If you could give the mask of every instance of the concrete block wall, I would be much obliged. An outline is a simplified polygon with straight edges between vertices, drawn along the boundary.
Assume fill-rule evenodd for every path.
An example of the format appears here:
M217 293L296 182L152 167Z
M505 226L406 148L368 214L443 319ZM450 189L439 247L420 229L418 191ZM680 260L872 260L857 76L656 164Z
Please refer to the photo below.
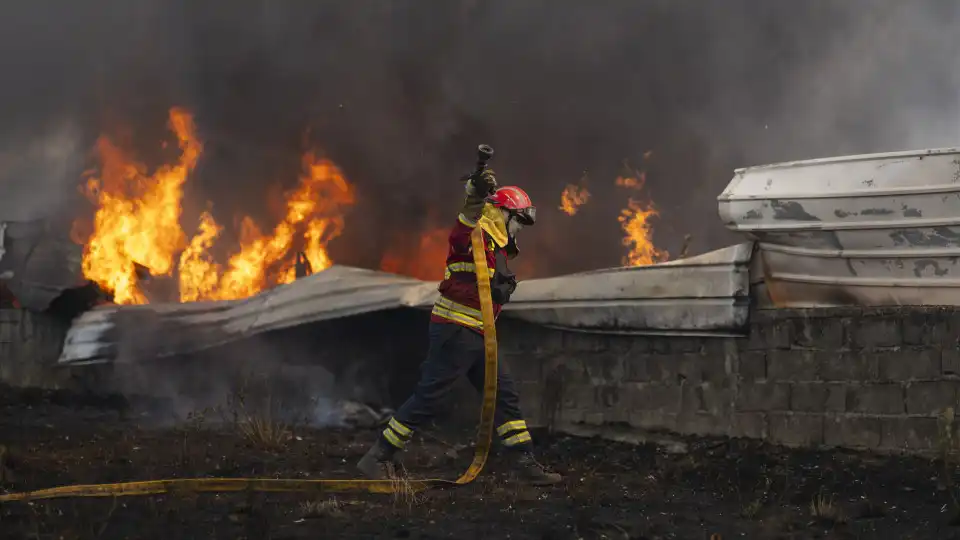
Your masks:
M645 337L573 333L510 321L501 323L501 356L520 383L526 415L535 423L569 431L622 432L666 431L683 434L749 437L792 446L830 446L923 452L937 449L937 415L946 407L957 407L960 388L960 310L952 308L901 307L758 311L752 314L748 338Z
M61 320L46 314L20 309L0 309L0 382L16 386L56 387L64 380L65 374L52 369L61 352L68 325Z

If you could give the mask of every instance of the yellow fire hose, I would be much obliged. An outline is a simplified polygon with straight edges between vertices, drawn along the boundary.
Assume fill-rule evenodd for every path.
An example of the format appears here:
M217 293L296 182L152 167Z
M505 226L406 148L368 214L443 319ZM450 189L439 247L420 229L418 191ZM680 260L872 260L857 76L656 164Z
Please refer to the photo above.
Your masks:
M73 497L109 497L191 492L236 492L245 491L268 492L339 492L362 491L374 493L393 493L399 488L394 480L328 479L307 480L303 479L199 478L185 478L118 483L62 486L34 491L0 495L0 502ZM473 461L465 472L456 480L436 479L415 479L404 482L403 491L420 491L437 487L465 485L473 481L484 468L490 450L496 401L498 372L497 341L487 261L481 227L475 227L471 236L472 248L482 314L485 356L485 380L477 443Z

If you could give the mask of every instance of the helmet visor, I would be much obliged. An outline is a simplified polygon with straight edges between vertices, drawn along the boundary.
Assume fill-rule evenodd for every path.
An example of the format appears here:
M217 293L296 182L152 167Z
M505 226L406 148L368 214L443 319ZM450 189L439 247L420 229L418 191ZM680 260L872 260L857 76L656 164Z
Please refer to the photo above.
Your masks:
M532 206L525 208L514 212L517 217L518 221L525 226L530 226L535 224L536 218L536 207Z

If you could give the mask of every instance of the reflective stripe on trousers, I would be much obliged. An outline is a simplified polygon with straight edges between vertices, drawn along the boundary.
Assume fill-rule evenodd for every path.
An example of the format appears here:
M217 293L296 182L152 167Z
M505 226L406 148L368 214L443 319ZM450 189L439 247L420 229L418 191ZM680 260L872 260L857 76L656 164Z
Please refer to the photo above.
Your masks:
M507 447L512 447L526 443L531 443L532 439L524 420L515 420L501 424L497 429L497 434L500 436L502 444Z
M412 438L413 430L399 422L395 418L391 418L387 426L383 431L382 434L385 440L398 449L403 449L406 443Z

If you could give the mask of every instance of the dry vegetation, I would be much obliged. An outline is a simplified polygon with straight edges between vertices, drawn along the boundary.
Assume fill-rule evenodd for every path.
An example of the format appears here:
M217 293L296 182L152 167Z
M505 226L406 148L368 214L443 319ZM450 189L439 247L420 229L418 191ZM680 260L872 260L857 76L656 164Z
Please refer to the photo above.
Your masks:
M497 456L474 484L460 488L415 493L409 476L455 478L469 464L470 452L447 452L453 446L469 440L470 428L436 437L418 439L393 478L397 488L395 495L268 493L203 494L180 492L166 496L37 501L32 504L0 504L0 539L9 538L247 538L435 538L592 539L864 538L960 539L960 527L953 526L948 511L952 495L937 489L936 480L952 453L934 461L852 453L788 450L752 442L688 440L669 453L660 448L535 434L548 444L543 458L567 475L563 484L546 489L510 483L510 470ZM0 440L14 456L0 490L25 490L65 484L196 476L318 478L352 478L354 462L365 452L377 431L319 430L298 426L295 437L279 436L292 430L275 421L242 421L258 417L247 399L249 417L236 410L238 423L215 421L208 411L175 428L150 429L110 411L61 397L57 406L43 400L0 402Z

